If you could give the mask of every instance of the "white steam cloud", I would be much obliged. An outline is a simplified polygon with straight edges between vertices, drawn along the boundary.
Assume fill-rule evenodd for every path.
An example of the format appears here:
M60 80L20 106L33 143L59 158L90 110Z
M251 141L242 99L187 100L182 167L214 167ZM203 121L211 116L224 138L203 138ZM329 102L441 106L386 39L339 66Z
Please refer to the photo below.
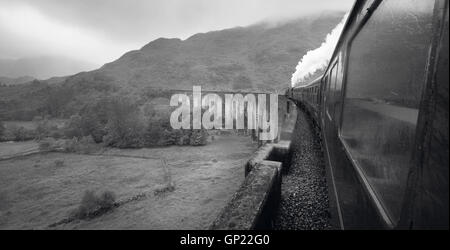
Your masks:
M293 86L302 85L306 79L318 71L324 69L328 64L330 59L339 39L341 33L344 27L346 21L348 17L348 12L343 18L339 24L327 35L325 40L320 47L314 50L308 51L302 58L296 67L296 72L292 75L291 84Z

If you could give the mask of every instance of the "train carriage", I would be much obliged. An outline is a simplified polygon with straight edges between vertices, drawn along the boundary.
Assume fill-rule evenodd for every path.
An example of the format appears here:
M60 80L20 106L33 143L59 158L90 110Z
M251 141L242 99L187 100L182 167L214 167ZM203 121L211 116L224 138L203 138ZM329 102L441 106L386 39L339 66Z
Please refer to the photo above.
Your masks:
M303 108L310 113L320 127L323 139L332 212L336 225L343 229L372 228L398 229L439 228L448 229L449 188L448 183L448 47L448 0L363 0L355 2L330 62L323 76L307 85L290 89L286 94Z
M318 118L319 114L319 104L320 100L318 97L318 92L321 85L321 78L317 78L309 83L309 84L292 88L291 93L295 93L297 95L290 99L297 100L297 104L302 105L304 109L305 109L316 119Z

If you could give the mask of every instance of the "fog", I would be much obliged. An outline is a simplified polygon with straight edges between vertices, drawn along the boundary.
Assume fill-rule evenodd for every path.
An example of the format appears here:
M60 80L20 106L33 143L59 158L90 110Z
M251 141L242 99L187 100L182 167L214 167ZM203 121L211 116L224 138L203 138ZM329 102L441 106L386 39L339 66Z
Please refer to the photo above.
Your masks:
M61 56L91 63L98 66L115 59L129 50L138 49L147 43L159 37L175 37L184 39L196 33L239 26L244 26L263 21L277 21L330 10L348 11L352 6L353 0L323 0L319 1L309 0L169 0L122 0L92 0L88 1L70 0L0 0L0 58L6 58L13 59L25 57L50 56Z

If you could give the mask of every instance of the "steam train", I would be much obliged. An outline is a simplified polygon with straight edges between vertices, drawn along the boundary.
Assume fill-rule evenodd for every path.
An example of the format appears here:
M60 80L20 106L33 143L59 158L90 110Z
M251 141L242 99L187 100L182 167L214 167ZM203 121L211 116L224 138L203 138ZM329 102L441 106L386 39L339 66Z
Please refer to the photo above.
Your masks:
M449 136L448 116L449 78L448 63L449 51L448 0L357 0L352 8L329 64L322 76L306 85L291 88L286 91L286 95L310 115L319 129L323 144L332 218L335 225L343 229L449 229Z

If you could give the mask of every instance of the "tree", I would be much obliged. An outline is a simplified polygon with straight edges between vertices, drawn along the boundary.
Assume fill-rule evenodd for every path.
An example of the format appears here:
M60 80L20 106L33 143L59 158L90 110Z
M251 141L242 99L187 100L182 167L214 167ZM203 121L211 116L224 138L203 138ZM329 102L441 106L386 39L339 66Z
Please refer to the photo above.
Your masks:
M32 139L34 135L29 131L24 128L25 127L19 126L14 126L16 125L10 127L11 134L14 141L23 141L27 140Z
M104 142L110 146L122 148L138 148L144 146L144 140L145 128L143 120L138 111L137 105L131 101L125 98L120 98L112 101L111 106L110 113L108 117L108 122L106 126L106 134L104 137Z
M39 116L36 117L32 120L37 123L37 126L35 130L35 139L40 140L51 135L52 132L56 133L58 129L56 125L52 125L47 118L43 118Z
M47 97L44 104L44 109L50 116L54 117L58 117L62 115L62 114L63 109L68 102L72 99L73 95L72 90L67 88L64 88L63 86L53 87L49 87L51 86L47 87Z
M163 129L158 122L150 122L145 132L145 145L148 146L154 146L158 145L160 141L163 137Z
M93 138L96 143L99 143L103 141L103 135L104 137L106 133L105 130L105 125L107 124L102 124L99 117L95 113L91 112L82 115L81 118L81 122L83 134L83 136L89 136L89 135Z
M4 125L2 121L0 121L0 138L3 137L4 133L5 133L5 129Z
M71 116L67 127L65 133L67 137L72 138L74 137L79 138L86 136L91 136L97 144L98 143L102 142L104 137L106 133L105 129L106 123L105 118L101 118L105 114L92 110L89 109L81 111L82 115L75 115Z
M72 115L69 120L68 124L65 130L65 135L69 138L80 138L83 136L84 132L83 133L82 119L80 115Z
M193 146L199 146L206 145L207 143L207 138L208 134L205 129L201 129L199 130L192 130L191 137L190 135L190 140L189 144Z

